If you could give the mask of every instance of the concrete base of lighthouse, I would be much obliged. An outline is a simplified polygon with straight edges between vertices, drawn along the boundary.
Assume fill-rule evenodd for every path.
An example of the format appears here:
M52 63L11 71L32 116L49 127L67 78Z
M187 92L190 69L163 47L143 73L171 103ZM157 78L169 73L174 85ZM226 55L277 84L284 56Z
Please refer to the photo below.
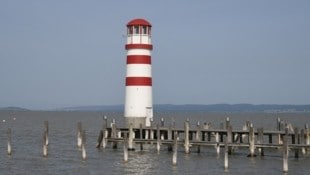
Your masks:
M135 128L139 128L141 123L143 128L144 127L146 126L146 117L125 117L125 123L128 128L129 128L130 124L132 124L132 127Z

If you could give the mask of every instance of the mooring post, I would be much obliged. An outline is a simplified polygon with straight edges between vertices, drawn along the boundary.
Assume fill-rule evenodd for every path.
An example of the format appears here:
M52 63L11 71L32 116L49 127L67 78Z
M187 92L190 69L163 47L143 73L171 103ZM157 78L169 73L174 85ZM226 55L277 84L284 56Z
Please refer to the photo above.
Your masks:
M185 133L184 140L185 138L184 142L184 145L185 153L188 154L190 150L189 149L189 123L188 119L185 123L184 121L184 135Z
M228 143L228 137L226 137L225 142L225 146L224 150L225 148L224 157L224 166L225 170L228 169L228 156L229 152Z
M129 131L128 146L128 150L130 151L134 151L135 149L133 145L134 133L133 129L133 125L131 122L129 125Z
M46 145L50 144L49 143L48 135L49 131L49 128L48 121L44 121L44 128L46 135Z
M10 155L12 154L11 141L11 132L12 134L11 128L8 128L7 133L8 142L7 149L7 154Z
M154 138L154 126L153 119L151 119L150 133L150 139L153 140ZM153 142L150 143L153 144Z
M300 140L300 144L304 145L305 143L306 145L305 140L305 133L304 129L301 129ZM302 155L305 155L306 153L305 147L302 147L301 149Z
M140 123L140 128L139 133L141 142L140 145L140 150L143 150L143 144L142 140L143 138L143 132L142 123Z
M227 127L227 134L226 139L228 143L228 144L232 143L232 127L233 126L229 125ZM228 152L231 156L232 152L232 148L230 145L228 148Z
M112 132L111 130L111 136L113 139L117 138L116 124L114 118L111 124L111 128ZM117 142L115 141L112 143L113 147L112 145L113 149L117 149Z
M107 116L103 116L104 123L103 124L103 130L102 128L103 132L102 147L105 148L106 148L107 144L108 132L107 127L108 129L108 121Z
M219 132L216 132L215 135L216 146L214 147L216 147L216 151L219 156L220 151L220 147L219 138Z
M277 118L277 131L281 131L281 123L282 123L280 119L281 118ZM278 144L282 144L281 138L281 134L279 132L278 137Z
M100 148L102 143L105 141L103 141L104 135L104 134L103 130L100 130L99 135L97 141L97 143L96 148Z
M86 155L86 150L85 146L86 142L86 132L84 129L82 132L82 159L85 160L86 160L87 156Z
M128 144L128 139L127 134L129 133L125 132L124 133L124 142L123 146L124 152L124 162L128 162L128 149L129 151Z
M82 123L80 122L78 122L77 127L77 146L80 148L82 145L82 132L81 134L82 130Z
M299 128L295 127L297 128L294 128L294 139L293 144L297 145L300 144L299 137ZM295 158L299 158L299 148L295 147Z
M255 136L254 131L253 124L251 124L249 130L249 147L250 155L249 153L248 157L253 157L257 156L255 154Z
M257 129L258 133L258 138L257 143L262 145L264 141L263 136L264 136L263 132L263 128L259 128ZM264 156L264 147L263 149L260 145L260 149L259 147L258 150L261 156Z
M170 124L168 128L168 131L167 136L168 138L167 139L169 140L167 141L172 141L172 125ZM172 145L174 144L168 144L168 151L172 151L173 150Z
M178 137L177 139L178 136L177 131L174 131L174 143L173 154L172 163L173 165L177 165L177 143Z
M289 154L288 143L288 128L285 128L285 134L283 138L283 172L287 173L288 171L288 158Z
M196 137L196 141L199 142L201 141L201 128L199 120L197 123ZM200 146L198 143L197 148L197 153L200 153Z
M158 123L157 126L157 134L156 132L157 140L157 150L159 153L160 149L161 140L160 137L160 127Z
M310 131L308 127L308 124L305 125L305 130L306 138L305 136L306 144L306 145L310 145Z
M47 137L46 138L47 135L45 130L43 133L43 157L47 157L48 153L48 150L46 142L47 143L46 141Z

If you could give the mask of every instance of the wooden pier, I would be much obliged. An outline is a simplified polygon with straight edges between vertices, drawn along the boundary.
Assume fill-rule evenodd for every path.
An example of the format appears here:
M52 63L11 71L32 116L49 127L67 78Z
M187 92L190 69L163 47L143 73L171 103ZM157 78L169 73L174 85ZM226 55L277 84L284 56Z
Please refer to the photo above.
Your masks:
M292 126L278 119L276 125L276 129L267 131L262 128L255 128L253 124L247 121L243 127L244 128L234 128L230 123L229 117L227 118L225 124L221 123L219 128L210 127L207 125L200 125L198 121L195 127L190 128L190 121L186 120L184 123L184 127L176 127L173 123L165 127L163 119L158 123L151 122L151 127L145 127L133 128L132 126L126 127L117 127L117 126L114 120L110 124L105 117L103 127L100 133L105 133L101 140L99 136L97 147L106 147L108 142L112 143L112 148L117 148L117 144L120 143L126 145L127 150L133 150L138 149L143 150L143 145L149 144L156 145L157 151L161 151L161 146L165 146L168 151L174 151L172 161L173 165L177 165L177 153L176 149L179 147L183 147L185 154L189 154L191 152L200 152L202 147L209 147L219 154L222 147L225 151L225 161L224 165L225 169L228 168L228 155L233 154L235 150L248 150L248 157L264 156L266 154L265 149L273 149L282 150L283 154L283 171L288 172L288 161L289 151L294 152L294 157L297 158L302 154L304 155L310 152L310 131L307 124L301 129ZM125 160L128 161L128 156Z

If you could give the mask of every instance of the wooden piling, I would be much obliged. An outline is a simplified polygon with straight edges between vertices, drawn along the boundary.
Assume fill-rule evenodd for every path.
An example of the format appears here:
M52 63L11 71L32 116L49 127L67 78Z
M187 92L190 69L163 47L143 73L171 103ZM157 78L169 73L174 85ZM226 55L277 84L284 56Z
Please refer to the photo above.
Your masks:
M77 145L80 149L82 145L82 123L80 122L78 122L77 127Z
M129 133L125 132L124 135L124 146L123 144L124 148L123 147L124 151L124 162L128 162L128 149L129 151L128 145L128 141L127 134Z
M197 123L196 136L196 141L199 141L197 142L201 141L201 130L200 132L201 128L199 124L199 122ZM197 153L200 153L200 145L197 145Z
M172 163L173 165L177 165L177 138L178 140L177 136L178 138L177 133L175 130L174 135L174 139L173 154Z
M258 135L257 143L259 144L263 144L264 140L263 128L259 128L257 129ZM261 156L264 156L264 148L260 147L258 150Z
M142 140L143 138L143 132L142 123L140 123L140 128L139 133L141 141ZM143 143L141 142L140 145L140 149L142 152L143 148Z
M302 145L306 144L305 139L305 133L304 129L301 129L300 138L300 144L302 144ZM306 154L306 150L305 147L302 147L301 149L302 155L305 155Z
M168 128L167 138L168 137L167 139L170 140L168 141L172 140L172 125L170 124ZM172 145L173 144L168 144L168 151L172 151L173 150Z
M294 141L292 143L296 145L300 144L299 139L300 141L299 136L299 128L295 127L297 128L294 128ZM294 151L295 153L295 158L299 158L299 149L297 148L296 147Z
M184 122L184 145L185 153L188 154L190 152L189 147L189 121L185 121L187 122Z
M216 151L219 156L220 151L220 147L219 138L219 134L217 131L215 134L216 147L215 145L216 149Z
M11 139L11 132L12 134L11 128L8 128L7 133L7 140L8 138L7 147L7 154L10 155L12 154Z
M255 137L253 125L251 123L249 130L249 149L250 153L249 153L248 157L253 157L257 156L255 154Z
M111 131L112 129L111 133L111 137L113 138L117 138L116 124L114 118L111 124ZM117 149L117 142L113 142L112 145L113 149Z
M158 123L157 126L157 134L156 132L157 140L157 150L159 153L160 149L161 142L160 135L160 128Z
M232 126L230 125L228 125L226 129L227 129L227 134L226 139L228 143L228 144L232 143ZM228 154L231 155L233 151L232 152L232 147L228 147Z
M84 129L82 132L82 159L85 160L86 160L87 157L86 152L85 143L86 145L86 132Z
M285 134L283 138L283 172L286 173L288 172L288 158L289 154L288 143L288 128L285 129Z
M133 129L133 125L134 124L130 123L129 127L129 131L128 146L128 150L130 151L134 151L135 149L133 145L134 133Z
M47 135L45 130L43 133L43 157L47 157L48 155L48 147L46 143L48 142L46 142L47 136L46 138Z
M103 119L104 121L102 130L103 132L102 147L105 148L106 148L107 144L108 132L107 127L108 129L108 121L107 116L103 116Z
M48 121L44 121L44 128L46 135L46 145L50 144L49 143L48 135L49 131L49 126Z
M225 146L224 150L225 148L224 155L224 168L225 170L228 169L228 156L229 152L228 143L228 137L226 137L225 142Z
M97 143L96 148L100 148L102 143L103 143L104 134L102 129L101 131L100 129L99 135L97 141Z

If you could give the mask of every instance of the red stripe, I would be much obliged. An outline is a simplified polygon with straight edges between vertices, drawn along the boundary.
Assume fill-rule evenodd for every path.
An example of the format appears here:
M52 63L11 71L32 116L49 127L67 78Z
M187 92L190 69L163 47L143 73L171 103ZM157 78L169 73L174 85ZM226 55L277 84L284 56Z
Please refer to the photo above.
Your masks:
M152 78L150 77L126 77L126 86L152 86Z
M127 64L151 64L151 56L143 55L128 55L127 58Z
M152 50L153 48L154 47L150 44L126 44L125 47L126 50L131 49L145 49Z

